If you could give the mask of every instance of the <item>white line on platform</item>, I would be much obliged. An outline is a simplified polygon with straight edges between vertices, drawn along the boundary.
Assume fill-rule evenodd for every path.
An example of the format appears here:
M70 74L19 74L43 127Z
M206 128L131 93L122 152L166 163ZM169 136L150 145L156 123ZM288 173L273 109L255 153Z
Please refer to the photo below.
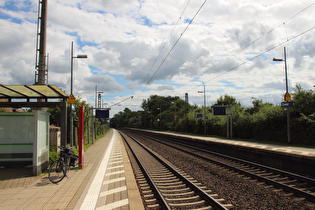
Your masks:
M122 200L109 204L106 205L101 207L96 208L96 210L106 210L118 208L126 205L129 204L129 200L127 199L123 199L125 200Z
M127 187L125 186L123 186L119 188L115 188L111 190L105 191L100 193L100 197L106 196L112 194L124 191L128 190L127 189Z
M111 170L115 169L124 168L124 165L120 165L111 167L108 166L107 170Z
M106 176L116 175L125 173L125 172L124 168L123 170L114 172L106 173Z
M100 191L102 184L103 179L105 174L111 151L113 147L114 140L116 137L116 132L117 131L113 130L114 132L109 145L104 156L100 166L89 188L88 192L85 197L83 202L80 208L80 210L85 210L89 209L94 210L97 202Z
M123 181L126 180L126 177L120 177L118 178L104 181L103 184L103 185L108 184L114 183L119 181Z

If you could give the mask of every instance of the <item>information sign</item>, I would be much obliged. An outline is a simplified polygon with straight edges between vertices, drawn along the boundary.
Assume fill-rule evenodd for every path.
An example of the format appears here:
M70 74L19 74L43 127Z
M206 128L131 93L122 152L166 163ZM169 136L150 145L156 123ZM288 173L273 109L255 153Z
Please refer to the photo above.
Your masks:
M202 118L202 114L195 114L195 118Z
M215 115L226 115L226 107L217 107L213 106L212 109L212 114Z
M101 118L105 119L109 118L109 110L96 110L96 118Z

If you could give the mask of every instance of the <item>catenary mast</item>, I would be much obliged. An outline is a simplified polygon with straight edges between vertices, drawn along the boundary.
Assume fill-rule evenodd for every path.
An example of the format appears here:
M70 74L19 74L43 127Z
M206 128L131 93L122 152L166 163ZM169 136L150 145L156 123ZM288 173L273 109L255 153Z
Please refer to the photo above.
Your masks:
M38 13L37 35L36 52L36 67L37 71L35 73L35 85L46 85L48 82L48 68L46 50L46 43L47 13L47 0L39 0Z

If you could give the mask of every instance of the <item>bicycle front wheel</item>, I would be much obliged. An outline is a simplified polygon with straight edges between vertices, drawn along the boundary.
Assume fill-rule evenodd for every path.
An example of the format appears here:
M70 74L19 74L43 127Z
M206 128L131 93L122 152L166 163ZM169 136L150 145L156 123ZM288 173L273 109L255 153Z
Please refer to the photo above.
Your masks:
M50 166L49 170L48 175L49 180L53 183L57 183L61 181L66 175L67 170L67 166L65 162L62 160L57 160Z

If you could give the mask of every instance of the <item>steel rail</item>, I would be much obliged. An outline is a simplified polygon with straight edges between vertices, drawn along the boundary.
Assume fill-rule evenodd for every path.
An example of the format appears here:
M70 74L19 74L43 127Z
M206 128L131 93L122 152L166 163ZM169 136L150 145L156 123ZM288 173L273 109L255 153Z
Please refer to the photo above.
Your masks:
M122 132L119 131L120 134L128 146L134 157L137 163L140 168L140 169L151 187L153 187L152 191L153 190L155 194L158 198L160 202L159 202L161 206L162 209L166 209L170 210L171 208L168 204L159 190L152 179L151 178L149 174L141 162L138 157L132 149L130 145L126 139Z
M200 197L210 204L212 208L217 209L227 210L227 208L223 205L217 201L212 197L191 181L188 179L175 169L164 161L149 149L144 145L138 141L133 137L125 133L125 135L126 135L138 144L149 153L156 159L161 163L168 169L177 176L179 177L190 187L196 192L197 192ZM156 189L159 193L159 195L163 196L162 193L160 193L159 189L156 188ZM134 156L136 156L136 155L133 151ZM130 147L129 143L128 146ZM152 182L154 181L152 180L151 180ZM148 176L150 175L145 175Z

